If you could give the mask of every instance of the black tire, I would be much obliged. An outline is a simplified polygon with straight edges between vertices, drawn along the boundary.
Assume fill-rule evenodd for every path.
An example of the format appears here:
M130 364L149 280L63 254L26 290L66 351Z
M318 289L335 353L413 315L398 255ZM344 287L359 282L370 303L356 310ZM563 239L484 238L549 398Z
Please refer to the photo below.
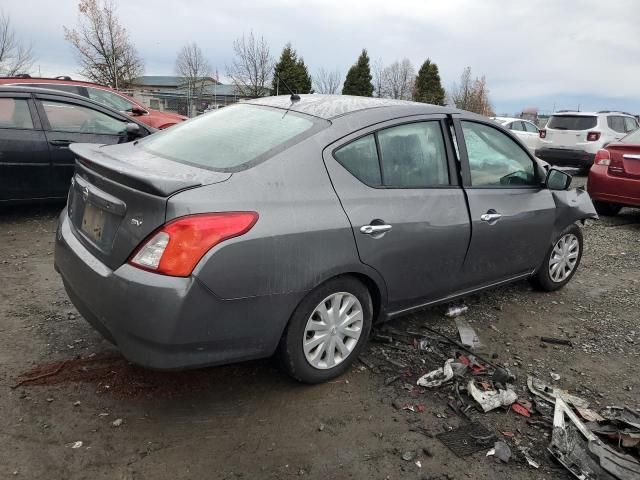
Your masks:
M367 288L359 281L353 277L347 276L341 276L330 280L320 285L306 296L294 311L280 342L278 353L281 366L290 375L297 380L305 383L314 384L324 382L343 374L357 358L367 342L372 325L373 311L371 296ZM340 292L349 293L357 298L362 309L363 316L360 336L350 354L334 367L324 369L316 368L307 360L303 347L303 340L308 320L320 304L331 295Z
M545 256L542 264L538 270L531 279L534 286L541 290L549 292L557 290L563 287L569 282L576 272L579 267L583 251L583 238L581 230L579 226L575 224L571 224L558 235L550 246ZM578 254L576 262L571 271L562 281L555 281L551 276L549 267L551 256L557 243L567 235L573 235L577 238L578 244Z
M594 201L594 206L598 214L605 216L614 216L618 214L622 208L622 205L606 202L598 201Z

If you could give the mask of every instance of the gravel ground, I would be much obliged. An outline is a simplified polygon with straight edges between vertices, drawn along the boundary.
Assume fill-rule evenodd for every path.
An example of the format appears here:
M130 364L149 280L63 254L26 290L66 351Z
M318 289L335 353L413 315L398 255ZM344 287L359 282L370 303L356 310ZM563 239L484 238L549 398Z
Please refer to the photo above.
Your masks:
M384 325L394 344L373 342L351 371L336 381L312 387L297 385L281 373L267 360L182 373L149 372L130 365L86 324L67 299L51 261L58 205L7 209L0 212L0 478L57 479L293 478L334 478L499 479L570 478L545 452L551 429L504 410L482 414L473 410L469 414L510 445L515 455L508 464L498 464L483 451L460 459L433 437L464 422L447 404L456 398L450 386L428 391L415 387L415 379L443 362L437 353L419 351L412 341L425 326L456 337L455 325L437 307ZM525 282L467 298L465 319L475 329L484 345L480 351L516 373L515 390L526 398L526 375L531 374L589 400L594 408L614 404L640 409L640 320L640 210L625 209L617 216L585 225L585 253L578 273L565 289L548 295L535 291ZM541 465L539 470L527 466L517 449L524 446ZM540 343L540 336L569 338L574 347ZM12 388L20 379L58 371L34 383ZM415 413L401 408L407 404L420 405ZM439 345L446 357L450 348ZM550 373L561 376L553 382Z

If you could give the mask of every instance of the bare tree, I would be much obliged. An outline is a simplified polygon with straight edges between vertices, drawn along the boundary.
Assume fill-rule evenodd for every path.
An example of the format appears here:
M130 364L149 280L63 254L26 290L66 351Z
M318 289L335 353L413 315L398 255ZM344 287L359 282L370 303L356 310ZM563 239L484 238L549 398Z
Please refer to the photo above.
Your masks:
M11 24L10 17L0 10L0 74L11 76L21 73L28 73L32 67L35 60L31 44L24 43L17 38Z
M190 105L193 97L201 96L204 87L207 80L211 80L211 66L205 58L199 46L195 42L186 44L179 52L176 59L175 69L177 74L184 78L188 89L188 100Z
M400 62L396 61L384 69L382 75L382 87L381 85L382 96L396 99L411 100L416 74L413 66L409 60L405 58Z
M384 96L383 88L384 86L384 64L382 58L378 58L377 60L373 62L372 68L372 72L374 91L374 96L379 97L379 98Z
M454 84L451 90L451 99L457 108L474 112L482 115L489 116L493 115L493 109L490 102L489 95L489 91L486 84L486 77L472 79L471 67L466 67L461 75L459 84Z
M260 97L268 94L274 65L274 60L271 55L269 47L263 37L256 38L252 32L247 36L244 35L233 42L234 58L230 66L227 66L227 74L237 89L240 95L251 97Z
M112 0L80 0L78 5L79 17L77 29L71 29L64 26L65 39L71 43L75 49L81 68L82 75L97 83L108 85L114 88L122 87L144 72L144 65L131 41L127 30L121 25L116 12L116 7Z
M341 89L341 75L339 70L327 71L321 67L316 76L313 77L313 85L316 93L325 94L338 94Z

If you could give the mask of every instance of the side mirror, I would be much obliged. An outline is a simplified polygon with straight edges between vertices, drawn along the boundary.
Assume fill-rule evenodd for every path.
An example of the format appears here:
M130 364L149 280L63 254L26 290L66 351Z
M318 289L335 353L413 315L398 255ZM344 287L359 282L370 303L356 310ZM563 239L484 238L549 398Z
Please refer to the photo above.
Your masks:
M125 132L124 132L127 138L127 142L138 138L142 136L142 133L139 125L135 123L131 122L127 123L126 122L125 128Z
M545 182L548 189L553 190L568 190L571 184L572 176L563 171L553 168L548 171Z
M137 116L141 115L145 115L148 114L148 111L142 108L137 106L133 106L131 110L132 115L137 115Z

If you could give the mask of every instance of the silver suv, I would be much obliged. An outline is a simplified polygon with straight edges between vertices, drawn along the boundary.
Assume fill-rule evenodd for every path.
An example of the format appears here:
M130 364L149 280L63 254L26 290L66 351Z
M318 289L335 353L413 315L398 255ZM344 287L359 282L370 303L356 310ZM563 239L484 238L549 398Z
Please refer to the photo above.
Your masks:
M551 116L545 129L540 130L540 145L535 152L536 156L552 164L577 167L588 169L592 165L596 152L608 144L620 139L630 132L638 129L638 123L635 117L624 112L609 111L591 112L561 111Z

